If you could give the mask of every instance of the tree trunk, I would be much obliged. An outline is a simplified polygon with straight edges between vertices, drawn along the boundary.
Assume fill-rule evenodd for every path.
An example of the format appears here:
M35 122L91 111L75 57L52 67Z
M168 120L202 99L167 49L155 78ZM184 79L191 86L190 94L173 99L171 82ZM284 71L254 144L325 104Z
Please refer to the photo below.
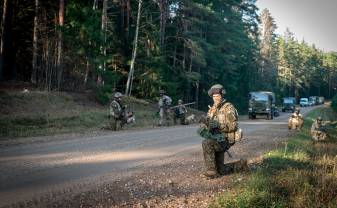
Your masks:
M103 0L102 17L102 21L101 28L103 36L103 44L101 50L102 50L102 54L104 57L105 60L106 56L106 49L107 29L107 23L108 19L107 14L107 6L108 0ZM104 59L103 63L103 67L102 68L104 72L106 69L106 62Z
M138 9L137 18L136 29L134 41L134 44L132 58L130 66L130 70L128 76L128 77L125 94L126 96L130 96L131 95L132 87L131 89L132 84L134 71L134 67L135 59L137 54L138 38L139 29L140 19L141 8L142 4L142 0L139 0Z
M35 14L34 21L33 38L33 52L32 63L32 67L31 82L35 84L37 84L37 74L38 72L37 61L38 51L37 53L38 47L37 49L38 31L38 24L39 6L39 0L35 0Z
M5 33L6 17L7 10L8 0L4 0L3 7L2 25L1 31L0 52L0 82L3 78L3 76L2 75L4 63L3 62L4 44L5 38L4 40Z
M165 38L166 24L168 17L168 5L167 0L159 0L159 4L160 14L160 44L161 50L164 46L165 42Z
M57 62L57 66L56 66L58 74L58 80L57 78L58 83L57 84L58 90L60 90L61 86L63 70L62 52L63 48L62 43L63 45L63 39L62 30L64 23L64 0L60 0L59 3L59 24L60 28L58 32L58 39Z
M88 76L89 78L90 66L89 59L87 56L86 61L86 71L84 81L84 85L87 86Z
M1 31L0 52L0 80L4 79L6 77L6 68L11 70L11 66L7 66L6 58L8 53L11 49L11 28L13 12L13 4L12 0L4 0L3 6L2 23ZM8 71L7 76L10 77L11 73L9 72Z

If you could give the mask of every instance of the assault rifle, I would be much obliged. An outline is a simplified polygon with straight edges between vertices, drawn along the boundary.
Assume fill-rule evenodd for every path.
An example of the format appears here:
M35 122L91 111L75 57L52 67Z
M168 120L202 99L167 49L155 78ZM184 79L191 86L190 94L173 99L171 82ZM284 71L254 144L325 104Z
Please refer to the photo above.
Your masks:
M197 102L190 102L192 103L181 104L184 106L192 105L196 103ZM173 109L178 107L181 105L178 105L170 107L170 109Z

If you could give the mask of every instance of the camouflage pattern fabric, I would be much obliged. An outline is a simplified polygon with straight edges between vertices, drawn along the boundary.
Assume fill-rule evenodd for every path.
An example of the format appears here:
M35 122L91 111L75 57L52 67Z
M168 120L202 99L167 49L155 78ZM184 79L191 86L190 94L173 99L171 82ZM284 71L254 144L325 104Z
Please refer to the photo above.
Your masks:
M113 100L110 104L110 120L109 124L111 129L115 131L116 131L123 128L124 124L126 123L124 115L125 113L125 111L121 103L116 100Z
M163 125L164 121L166 122L166 125L169 125L170 117L170 110L169 106L171 105L172 100L169 96L165 95L163 95L160 99L158 103L159 111L160 118L159 123L160 126Z
M291 117L288 120L288 129L295 130L301 130L303 126L303 116L300 114L293 113Z
M310 131L312 138L315 142L322 141L326 140L327 136L327 134L325 130L323 125L316 120L315 120L312 125L311 127L311 131Z
M238 114L236 110L232 104L226 103L224 99L218 106L212 106L209 110L207 114L207 120L211 121L212 125L216 124L217 128L213 129L209 126L207 124L203 124L198 130L199 135L205 138L202 143L203 152L205 165L207 171L215 171L219 174L222 174L226 172L226 167L224 164L224 154L235 142L235 133L238 128L237 120Z
M181 104L175 108L174 109L174 124L178 124L177 123L178 118L180 120L180 124L183 125L187 125L188 123L188 121L186 121L186 116L187 110L185 105Z

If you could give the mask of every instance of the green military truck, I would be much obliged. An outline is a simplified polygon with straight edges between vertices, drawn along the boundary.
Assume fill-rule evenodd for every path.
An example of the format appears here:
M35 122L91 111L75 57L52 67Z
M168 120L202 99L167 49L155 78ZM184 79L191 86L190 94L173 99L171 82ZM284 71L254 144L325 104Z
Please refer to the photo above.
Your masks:
M255 119L257 115L265 115L268 120L273 119L274 114L276 110L275 103L275 95L273 92L263 91L258 91L254 92L250 92L248 96L249 100L248 107L248 115L249 119Z
M293 114L295 111L296 99L293 97L284 97L283 99L282 108L282 112L291 111Z

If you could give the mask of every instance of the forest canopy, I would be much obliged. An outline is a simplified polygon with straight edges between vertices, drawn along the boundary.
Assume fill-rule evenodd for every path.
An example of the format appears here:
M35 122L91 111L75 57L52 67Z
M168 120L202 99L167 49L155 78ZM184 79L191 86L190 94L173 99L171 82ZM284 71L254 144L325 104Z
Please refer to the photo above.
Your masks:
M295 39L293 34L288 30L282 35L275 34L276 24L272 16L267 9L259 12L254 0L231 0L227 1L213 0L74 0L46 1L4 0L1 6L1 34L0 79L30 82L40 89L50 91L72 91L93 89L101 102L108 102L112 92L119 91L137 97L152 99L158 96L159 89L164 89L175 100L182 99L186 102L195 101L198 108L205 109L210 100L207 96L207 89L216 82L225 86L227 93L226 98L232 102L241 110L246 110L248 91L263 90L274 91L278 98L292 96L297 98L315 95L330 98L336 94L337 80L337 53L323 51L313 45Z

